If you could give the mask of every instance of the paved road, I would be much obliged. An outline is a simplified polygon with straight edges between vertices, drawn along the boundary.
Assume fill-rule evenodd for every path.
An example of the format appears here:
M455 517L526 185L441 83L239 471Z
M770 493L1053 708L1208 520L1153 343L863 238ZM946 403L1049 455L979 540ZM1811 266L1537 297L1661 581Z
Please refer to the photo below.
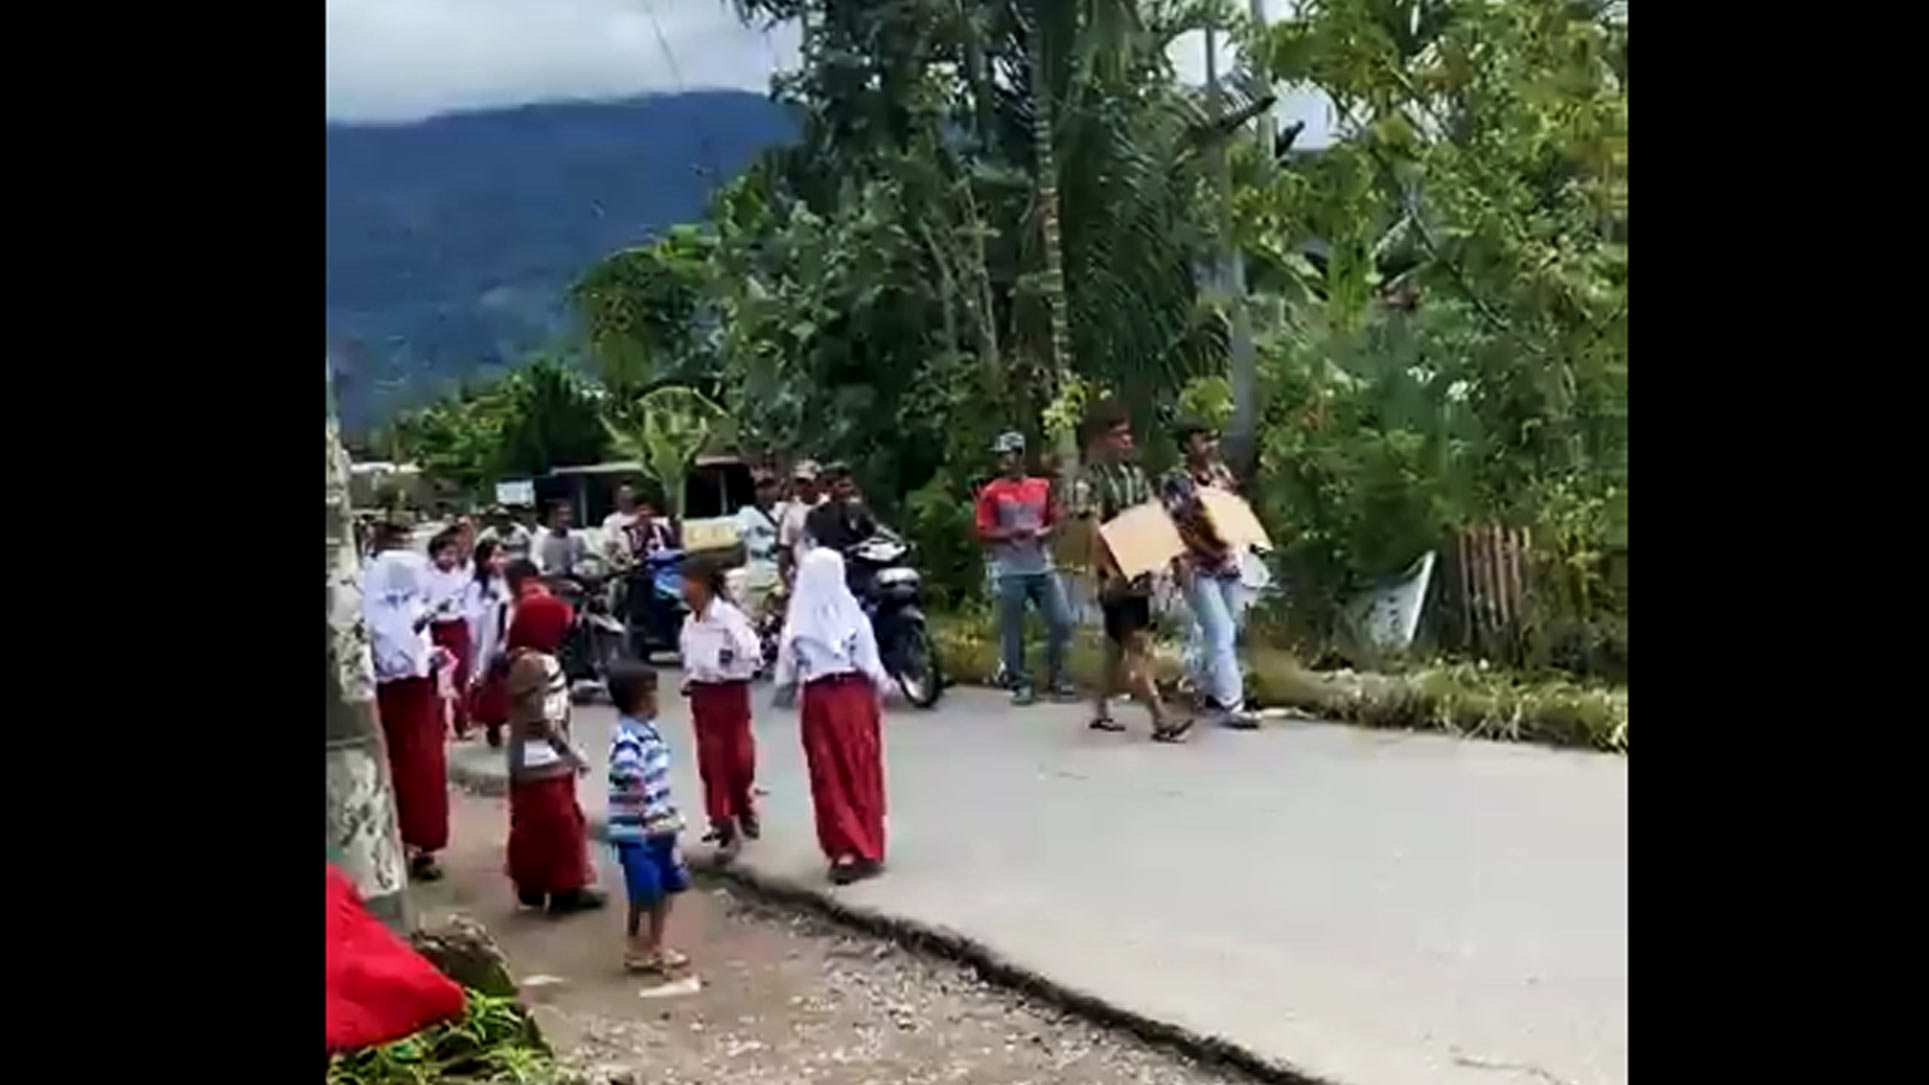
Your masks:
M960 932L1021 966L1146 1016L1223 1039L1341 1085L1621 1085L1627 1081L1627 759L1310 723L1273 723L1260 733L1204 732L1180 748L1148 743L1137 715L1127 736L1087 732L1082 708L1046 705L1015 712L989 690L950 690L940 712L893 711L887 720L891 868L883 878L834 892L849 903ZM822 884L793 713L772 709L760 693L757 730L767 836L743 857L760 874ZM672 704L667 733L677 745L679 800L688 811L701 809L681 703ZM581 707L576 730L601 769L610 712ZM467 745L456 758L466 772L501 771L489 751ZM604 800L593 775L583 804L598 821Z

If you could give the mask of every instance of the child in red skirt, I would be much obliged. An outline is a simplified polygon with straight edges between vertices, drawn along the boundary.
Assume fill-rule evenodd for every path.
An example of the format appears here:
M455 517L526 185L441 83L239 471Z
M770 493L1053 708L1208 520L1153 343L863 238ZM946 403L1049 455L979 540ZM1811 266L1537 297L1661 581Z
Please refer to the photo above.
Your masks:
M885 847L885 797L881 742L881 696L889 684L870 623L846 585L844 561L836 551L820 547L807 553L800 565L781 642L776 677L780 697L789 698L802 685L801 728L820 846L830 862L830 880L841 885L873 876L882 870Z
M760 662L761 642L746 616L725 595L723 566L706 558L687 558L682 569L682 593L689 610L680 635L679 650L684 670L683 689L690 699L698 766L704 792L705 808L720 861L734 859L744 838L757 839L761 829L752 801L755 760L749 688Z
M510 659L505 680L509 704L508 741L511 828L508 844L508 871L520 902L529 907L546 905L553 916L602 907L605 899L593 889L587 846L587 826L575 794L575 779L588 768L569 742L569 688L556 655L574 617L568 603L547 594L529 596L519 604L508 635Z

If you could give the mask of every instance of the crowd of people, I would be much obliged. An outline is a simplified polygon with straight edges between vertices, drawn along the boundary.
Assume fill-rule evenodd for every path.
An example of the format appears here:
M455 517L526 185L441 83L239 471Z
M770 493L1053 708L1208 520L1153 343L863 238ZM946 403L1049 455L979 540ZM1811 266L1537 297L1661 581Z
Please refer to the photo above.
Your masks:
M364 588L381 723L387 742L399 827L415 880L439 878L435 855L448 844L447 738L480 732L506 756L510 786L506 873L520 904L559 915L600 908L576 783L590 768L571 735L572 692L559 656L575 615L544 574L575 570L591 543L571 529L571 509L558 504L540 532L506 509L492 509L484 529L460 519L415 551L411 526L400 516L373 526ZM1135 462L1133 432L1124 411L1102 404L1087 419L1087 460L1063 512L1050 479L1026 472L1024 437L1006 432L992 446L1001 471L977 497L976 524L999 599L1003 664L1019 705L1037 699L1024 660L1024 619L1032 606L1045 616L1047 691L1059 700L1078 698L1064 666L1073 620L1050 542L1063 529L1086 531L1106 638L1106 672L1096 691L1090 728L1121 732L1109 703L1122 687L1147 707L1155 741L1182 742L1194 721L1163 704L1150 667L1151 572L1123 573L1096 528L1126 510L1156 500L1170 513L1186 549L1170 570L1191 605L1197 687L1220 724L1246 728L1235 643L1246 597L1240 553L1220 541L1200 501L1202 488L1234 488L1209 427L1183 424L1176 433L1185 461L1154 484ZM794 466L788 499L774 478L758 478L754 500L736 518L746 557L745 589L783 604L772 704L797 707L818 840L832 881L844 885L881 873L885 858L885 798L881 728L883 694L890 684L867 614L848 584L843 552L879 529L842 467ZM750 686L765 660L755 624L726 585L724 565L696 554L681 563L680 693L688 699L707 840L726 863L761 835ZM670 900L689 885L679 838L685 823L670 784L671 746L659 726L658 673L643 661L618 661L607 674L607 692L618 714L608 755L608 837L621 867L629 905L626 967L668 974L687 962L664 942ZM603 528L604 559L619 568L679 542L677 526L624 485Z
M447 740L481 730L507 757L510 819L505 870L519 903L560 916L605 906L592 870L577 783L590 766L571 736L572 698L559 655L574 618L570 604L551 590L543 568L571 569L581 555L563 549L568 513L557 513L542 537L504 527L483 533L462 522L434 534L424 555L414 549L412 528L399 516L377 526L364 581L366 616L400 830L413 880L440 878L435 856L448 845ZM882 699L888 681L868 619L847 586L842 554L803 535L778 554L788 511L774 508L768 486L759 486L760 543L746 538L754 562L767 566L769 582L793 569L775 676L778 704L797 704L818 832L831 880L844 885L880 873L884 861ZM760 835L750 688L764 656L757 631L726 590L724 565L698 554L679 567L686 615L679 639L680 691L689 701L708 840L725 862ZM657 672L643 661L625 660L611 667L606 687L618 714L608 758L609 839L621 867L629 903L627 966L639 972L670 973L686 962L662 942L670 899L689 884L678 836L684 823L669 783L670 748L658 726ZM620 527L638 552L676 540L650 527L651 510L619 499Z

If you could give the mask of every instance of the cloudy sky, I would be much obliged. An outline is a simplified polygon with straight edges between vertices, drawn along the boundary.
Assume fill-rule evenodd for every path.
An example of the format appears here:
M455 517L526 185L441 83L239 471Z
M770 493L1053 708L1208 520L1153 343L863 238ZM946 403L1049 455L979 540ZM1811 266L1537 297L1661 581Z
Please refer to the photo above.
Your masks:
M738 23L727 0L326 0L326 115L332 121L406 121L442 112L573 98L601 98L706 87L766 91L771 71L796 62L798 35L793 25L762 31ZM1283 94L1282 118L1308 120L1303 143L1322 144L1328 123L1323 103L1305 94ZM1173 56L1184 78L1197 83L1203 76L1203 44L1196 39L1177 42ZM1283 10L1291 0L1267 0L1269 9Z

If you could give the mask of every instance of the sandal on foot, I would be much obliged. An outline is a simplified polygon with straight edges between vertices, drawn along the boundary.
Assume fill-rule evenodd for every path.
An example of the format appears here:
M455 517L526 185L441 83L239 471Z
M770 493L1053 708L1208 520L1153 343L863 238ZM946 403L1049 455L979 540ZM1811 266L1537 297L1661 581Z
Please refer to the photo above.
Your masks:
M550 916L557 917L600 909L606 906L608 900L601 892L586 888L566 893L551 894L547 911Z
M1189 718L1181 721L1163 724L1154 728L1151 737L1153 741L1165 743L1180 743L1184 741L1187 734L1193 726L1193 720Z
M426 883L438 881L443 878L444 873L431 855L421 855L410 861L408 871L411 880Z
M1089 729L1098 731L1111 732L1121 732L1125 730L1125 726L1108 715L1100 715L1093 718L1088 725Z
M623 970L629 974L664 976L667 971L661 958L650 955L625 954L622 964Z

